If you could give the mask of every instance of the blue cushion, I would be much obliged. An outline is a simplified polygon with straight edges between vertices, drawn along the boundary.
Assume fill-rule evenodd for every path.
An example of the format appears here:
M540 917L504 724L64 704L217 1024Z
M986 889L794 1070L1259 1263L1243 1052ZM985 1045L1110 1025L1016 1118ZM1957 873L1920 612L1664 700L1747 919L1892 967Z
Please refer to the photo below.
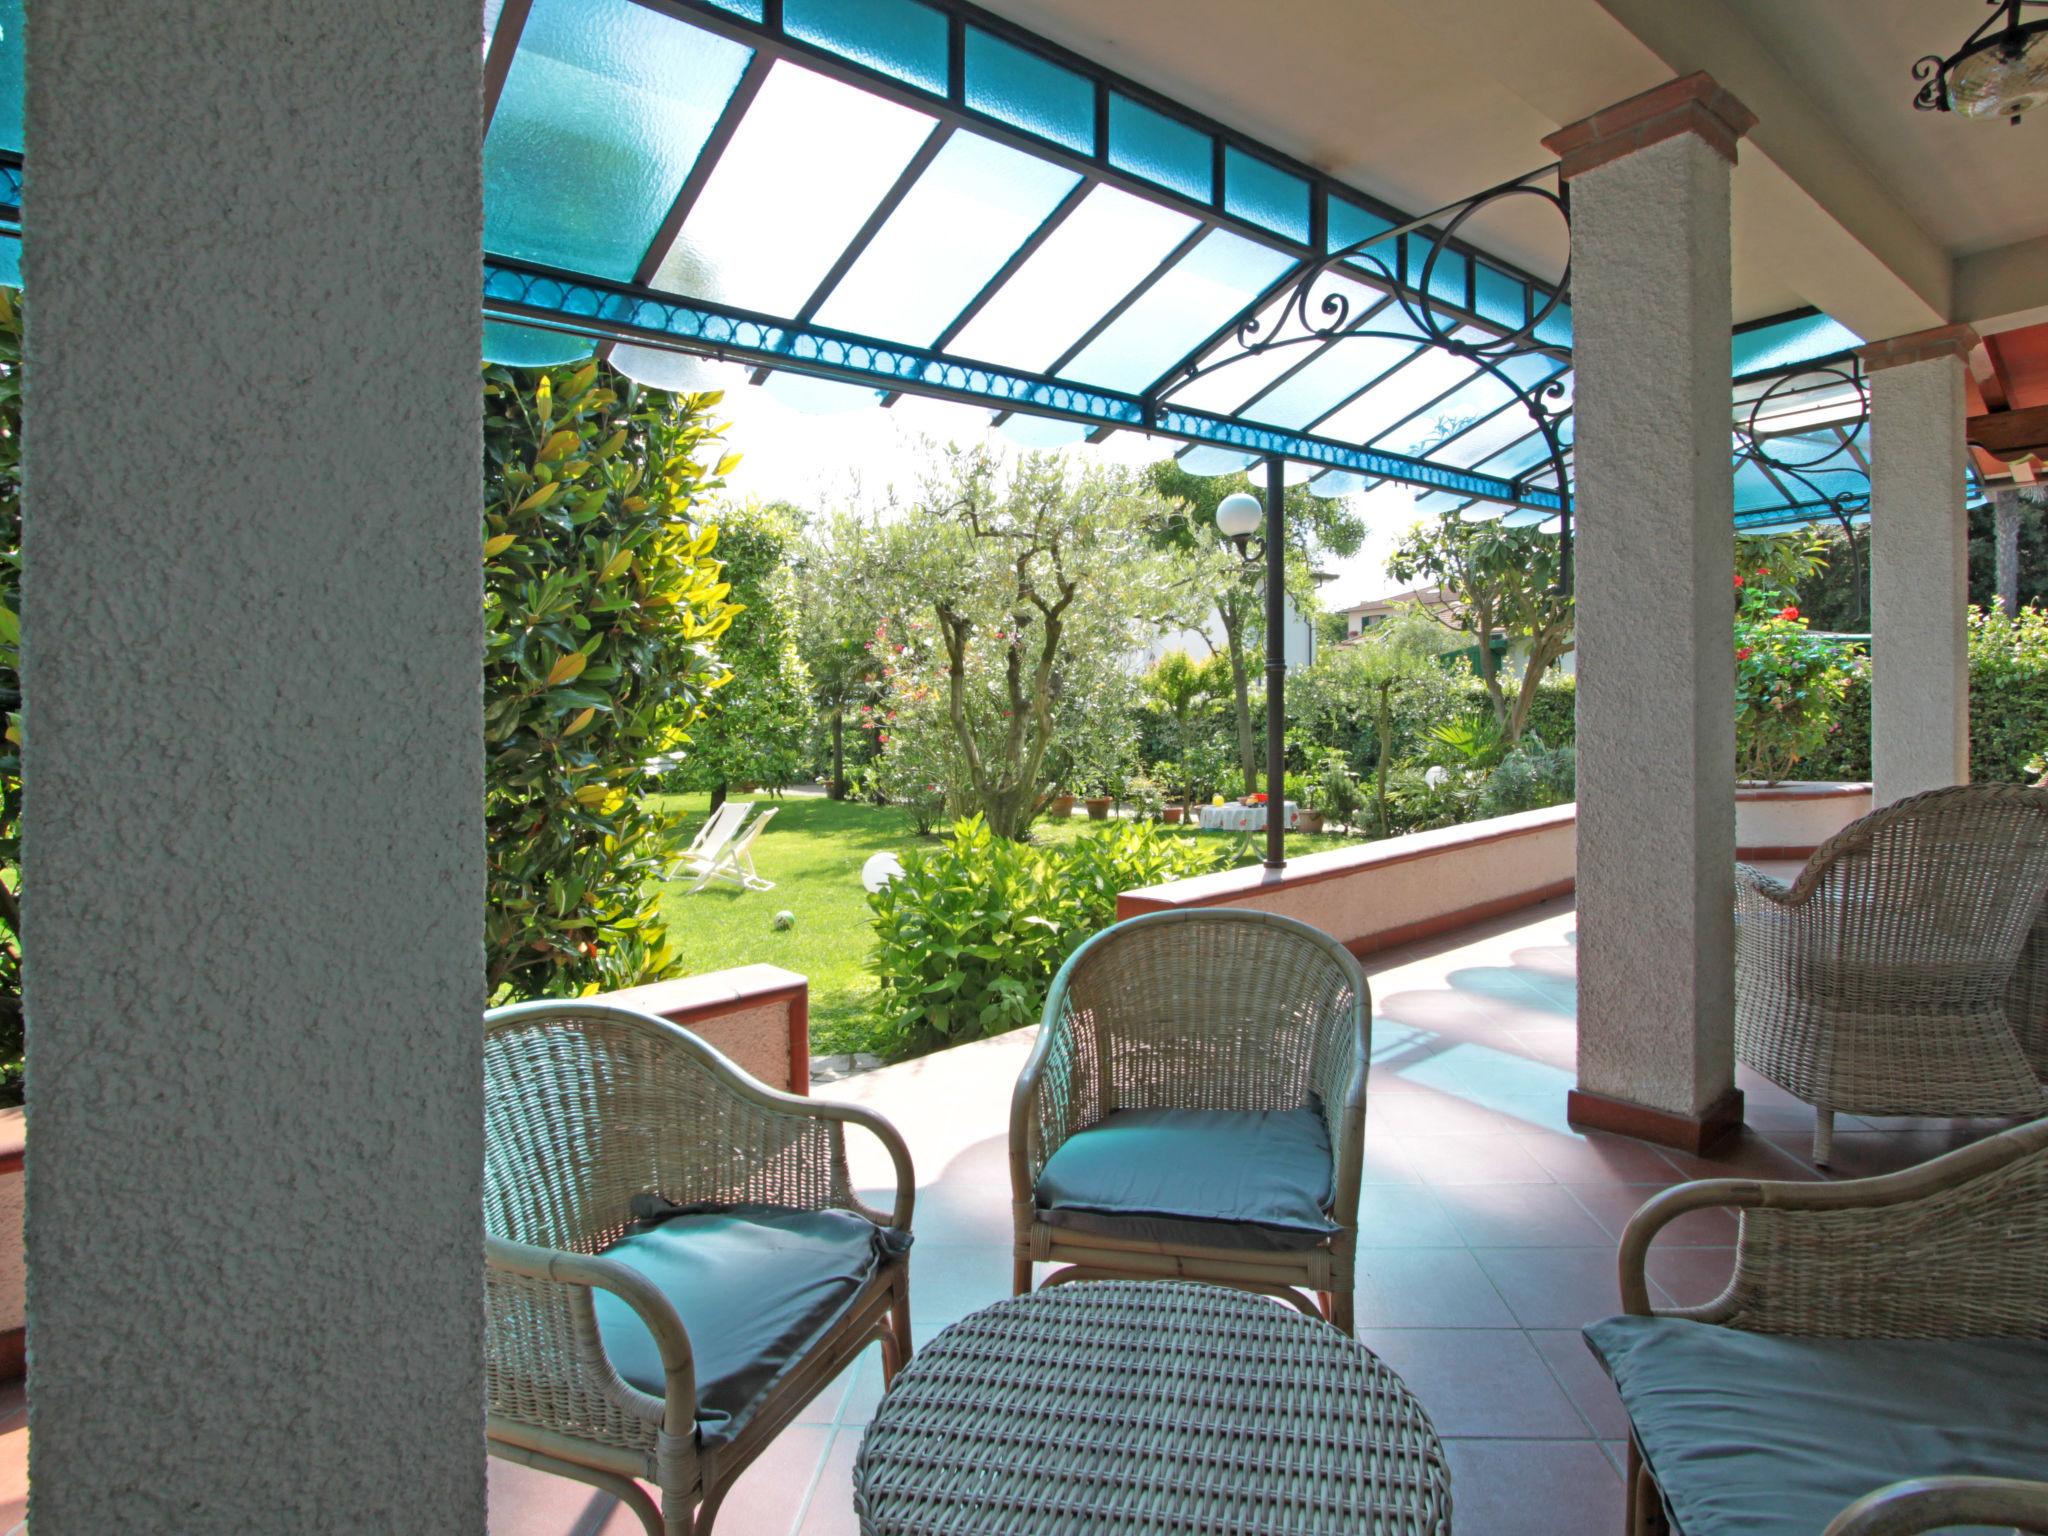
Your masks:
M844 1210L802 1211L765 1206L740 1206L722 1210L681 1212L617 1241L602 1253L642 1274L675 1306L690 1341L696 1380L699 1439L707 1445L731 1439L763 1392L852 1301L878 1269L892 1237L864 1218ZM608 1291L592 1293L602 1345L622 1380L653 1396L665 1395L665 1377L654 1337L627 1303Z
M1330 1144L1322 1116L1313 1109L1251 1112L1168 1109L1138 1109L1113 1112L1098 1123L1069 1137L1048 1160L1036 1186L1037 1203L1046 1222L1086 1232L1148 1239L1173 1245L1297 1249L1317 1246L1338 1229L1327 1213L1334 1196Z
M1855 1499L1899 1479L1956 1474L2048 1479L2048 1343L2013 1340L1842 1340L1763 1335L1676 1318L1614 1317L1586 1328L1587 1341L1616 1384L1645 1460L1662 1488L1672 1523L1683 1536L1813 1536Z

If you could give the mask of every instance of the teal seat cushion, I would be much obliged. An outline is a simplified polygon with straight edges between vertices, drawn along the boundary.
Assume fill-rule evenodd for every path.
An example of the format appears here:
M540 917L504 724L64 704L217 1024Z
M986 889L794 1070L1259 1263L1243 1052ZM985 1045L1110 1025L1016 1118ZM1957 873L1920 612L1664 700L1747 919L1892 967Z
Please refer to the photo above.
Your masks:
M691 1344L698 1397L698 1437L707 1445L731 1439L768 1386L852 1303L888 1252L908 1245L905 1234L888 1233L848 1210L804 1211L754 1205L715 1210L685 1210L631 1233L602 1252L649 1279L675 1307ZM665 1394L665 1376L653 1335L628 1304L611 1292L592 1293L603 1348L623 1381L658 1398Z
M1297 1110L1247 1112L1169 1109L1120 1110L1068 1138L1049 1159L1036 1185L1036 1201L1044 1221L1078 1231L1151 1240L1173 1245L1287 1250L1316 1247L1338 1228L1327 1213L1333 1197L1331 1149L1322 1116L1311 1107Z
M1586 1328L1585 1338L1616 1384L1646 1462L1662 1489L1672 1524L1684 1536L1815 1536L1850 1502L1882 1486L1907 1478L1963 1474L2048 1479L2048 1343L2003 1339L1933 1340L1841 1340L1757 1334L1676 1318L1614 1317Z

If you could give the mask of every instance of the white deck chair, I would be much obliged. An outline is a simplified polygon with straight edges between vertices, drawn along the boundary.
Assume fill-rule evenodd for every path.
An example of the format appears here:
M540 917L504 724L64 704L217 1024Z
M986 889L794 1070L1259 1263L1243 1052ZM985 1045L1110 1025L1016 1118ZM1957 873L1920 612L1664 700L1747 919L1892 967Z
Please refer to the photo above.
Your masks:
M722 851L709 857L701 857L692 861L688 872L697 878L690 889L691 895L704 889L714 881L731 882L747 890L764 891L774 889L774 883L760 876L754 867L751 858L751 846L760 833L776 814L777 806L764 806L738 837L729 842Z
M711 813L699 828L682 857L693 874L700 862L714 860L730 842L753 806L752 802L725 801L716 811Z

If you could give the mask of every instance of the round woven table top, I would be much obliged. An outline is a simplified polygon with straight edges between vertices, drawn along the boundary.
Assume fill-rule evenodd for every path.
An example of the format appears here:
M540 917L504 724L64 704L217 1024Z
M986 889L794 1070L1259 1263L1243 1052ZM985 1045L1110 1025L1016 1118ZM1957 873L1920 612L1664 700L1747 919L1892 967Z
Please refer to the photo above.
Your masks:
M853 1475L860 1530L870 1536L1048 1536L1059 1533L1273 1536L1438 1536L1451 1530L1449 1477L1439 1441L1422 1407L1374 1354L1328 1325L1254 1294L1188 1282L1073 1282L1000 1303L946 1328L896 1378L865 1435Z

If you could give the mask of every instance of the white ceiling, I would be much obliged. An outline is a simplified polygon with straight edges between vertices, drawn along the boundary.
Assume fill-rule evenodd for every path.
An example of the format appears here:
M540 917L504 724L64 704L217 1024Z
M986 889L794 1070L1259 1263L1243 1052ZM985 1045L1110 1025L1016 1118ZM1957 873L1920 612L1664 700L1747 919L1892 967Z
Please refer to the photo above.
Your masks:
M1977 0L1418 0L986 0L990 9L1407 210L1425 212L1546 163L1541 138L1563 124L1693 69L1708 69L1764 119L1744 151L1736 187L1734 319L1747 319L1814 302L1868 337L1902 333L1950 318L1957 257L2048 233L2048 121L2011 127L1913 111L1910 65L1922 52L1952 50L1986 12ZM1562 252L1539 220L1472 231L1480 242L1543 273Z

